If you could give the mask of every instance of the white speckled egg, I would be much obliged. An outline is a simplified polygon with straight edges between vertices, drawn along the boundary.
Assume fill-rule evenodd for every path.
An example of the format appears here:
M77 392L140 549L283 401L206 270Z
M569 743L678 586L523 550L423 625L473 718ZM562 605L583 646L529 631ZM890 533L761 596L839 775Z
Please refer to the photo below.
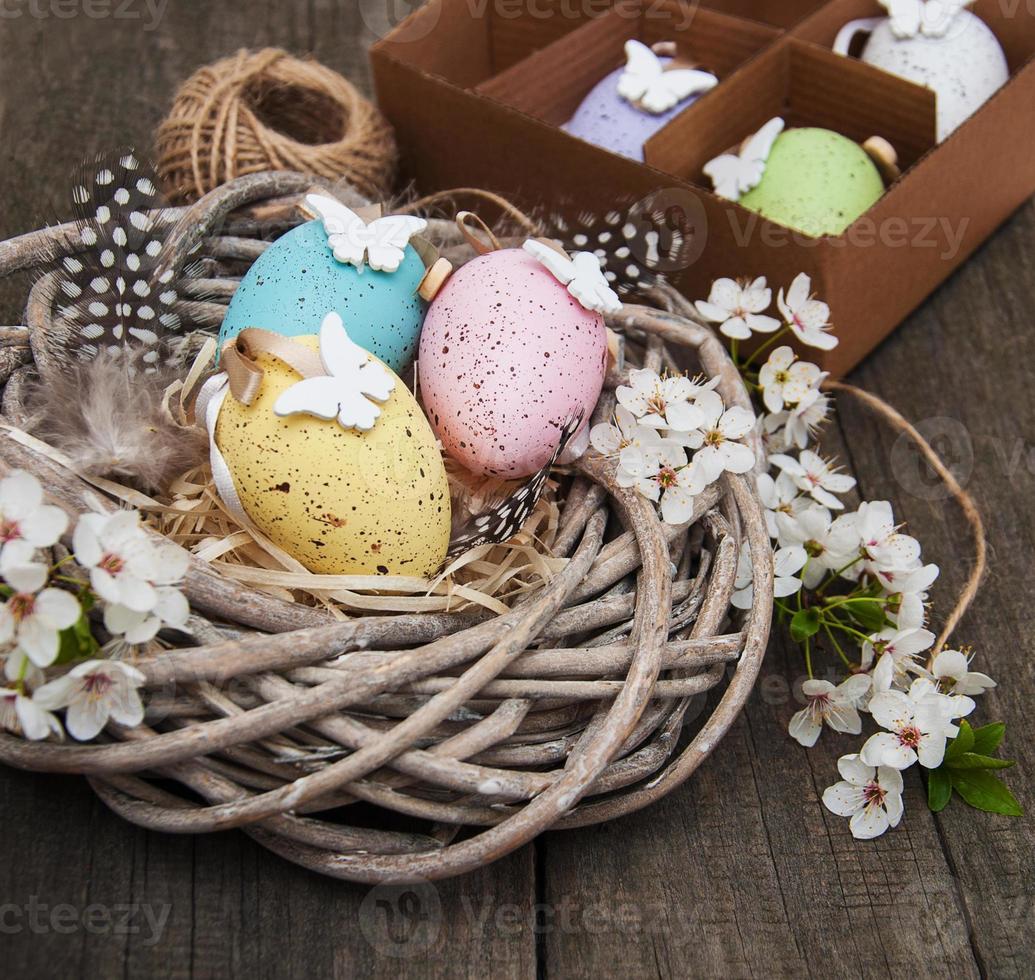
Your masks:
M213 437L228 467L243 508L261 532L313 572L331 574L432 575L446 556L450 533L450 496L443 460L434 435L412 393L398 380L375 425L367 432L343 429L335 420L323 420L306 415L276 416L272 408L280 393L300 380L298 373L271 355L262 353L256 359L264 374L257 398L247 407L228 394L220 407ZM317 350L316 336L298 338L298 342Z
M1001 45L989 27L975 14L963 9L957 13L945 36L930 36L920 33L913 37L900 38L893 33L890 20L854 21L844 26L835 44L835 50L846 54L854 34L868 29L873 30L860 56L863 60L882 69L935 91L937 96L938 141L943 141L1009 80L1009 68Z

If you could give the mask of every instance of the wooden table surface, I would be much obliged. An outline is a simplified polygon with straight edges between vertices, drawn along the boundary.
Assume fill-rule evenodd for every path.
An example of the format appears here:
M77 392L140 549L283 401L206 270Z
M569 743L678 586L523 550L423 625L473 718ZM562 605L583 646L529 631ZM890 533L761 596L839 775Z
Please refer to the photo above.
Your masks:
M775 640L750 707L698 775L658 806L604 827L547 835L487 870L427 889L414 899L321 878L268 854L238 831L196 838L158 835L134 828L107 811L81 780L0 770L0 974L9 977L312 977L365 975L576 976L1035 976L1035 836L1030 821L979 814L955 802L938 818L927 812L919 772L906 773L906 815L902 827L873 843L860 843L818 801L846 744L828 735L808 755L785 735L801 664ZM1022 803L1035 801L1035 757L1029 711L1035 690L1031 562L1035 547L1035 404L1027 343L1035 294L1035 210L1029 202L850 379L890 400L933 434L980 504L988 525L991 567L979 601L959 632L1002 686L981 701L980 718L1010 723L1005 752L1020 763L1006 778ZM143 1L7 0L0 5L0 237L9 237L64 214L71 170L85 155L125 143L145 147L177 84L198 66L246 46L278 45L315 55L368 88L366 0ZM852 404L844 404L829 446L845 456L867 499L889 498L944 571L934 599L946 609L973 553L958 511L924 480L894 436ZM1 287L2 322L20 322L26 282Z

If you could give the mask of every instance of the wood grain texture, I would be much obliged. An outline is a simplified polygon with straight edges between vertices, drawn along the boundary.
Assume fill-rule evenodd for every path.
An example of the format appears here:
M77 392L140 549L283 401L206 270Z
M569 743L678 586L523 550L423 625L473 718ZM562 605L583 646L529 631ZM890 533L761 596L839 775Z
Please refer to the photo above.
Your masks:
M264 977L384 975L557 976L1030 976L1035 931L1035 838L1029 821L979 815L955 803L936 819L926 812L918 773L908 774L905 826L870 845L852 842L845 822L824 811L818 795L835 777L835 758L853 742L824 734L820 748L806 754L785 737L802 668L788 644L774 643L750 708L702 771L660 805L606 826L551 835L483 872L434 886L438 905L322 879L278 860L237 831L193 839L140 832L109 813L80 780L0 770L4 832L0 841L0 924L5 976ZM1030 555L1035 551L1035 419L1026 354L1035 277L1035 208L1030 204L858 370L851 380L889 399L936 441L976 496L989 524L991 573L957 640L974 645L986 666L1005 686L983 699L980 718L1011 723L1004 751L1021 764L1006 777L1022 804L1032 804L1035 761L1026 709L1035 689ZM63 215L66 178L83 155L123 143L146 144L180 80L200 65L244 46L276 45L311 52L366 86L364 3L170 0L155 31L126 19L0 19L1 238L32 229ZM945 571L933 597L944 607L970 554L954 505L932 494L905 448L859 407L842 399L840 423L827 445L851 463L866 497L888 497ZM67 915L137 906L131 921L66 926ZM0 320L18 322L25 282L0 285ZM25 908L34 901L42 931L30 929ZM166 917L156 942L150 923Z

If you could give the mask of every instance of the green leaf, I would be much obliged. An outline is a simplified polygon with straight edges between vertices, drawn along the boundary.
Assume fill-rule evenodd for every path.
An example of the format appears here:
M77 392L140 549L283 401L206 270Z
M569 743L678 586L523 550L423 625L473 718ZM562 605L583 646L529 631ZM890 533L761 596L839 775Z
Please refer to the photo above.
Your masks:
M881 631L886 624L885 605L882 601L867 599L856 599L844 605L850 616L866 633L876 633Z
M791 620L790 627L791 636L796 642L801 643L818 633L821 626L821 617L818 609L810 608L797 611Z
M972 751L985 755L991 755L998 747L1004 736L1006 728L1005 723L1000 722L988 724L974 730L974 742Z
M70 627L60 632L59 636L60 644L56 664L64 664L89 658L95 654L99 646L91 631L89 622L84 612L78 621Z
M941 768L928 771L928 799L929 809L934 812L940 812L948 803L952 793L952 781L949 773L946 769Z
M1024 811L1005 784L997 777L987 770L953 770L951 777L953 787L968 804L979 810L1013 816L1022 816Z
M949 744L945 752L944 765L949 766L954 765L954 760L973 749L975 737L973 730L965 718L960 720L959 733Z
M1012 761L971 752L967 752L953 759L949 768L956 770L984 770L1003 769L1012 767L1015 763Z

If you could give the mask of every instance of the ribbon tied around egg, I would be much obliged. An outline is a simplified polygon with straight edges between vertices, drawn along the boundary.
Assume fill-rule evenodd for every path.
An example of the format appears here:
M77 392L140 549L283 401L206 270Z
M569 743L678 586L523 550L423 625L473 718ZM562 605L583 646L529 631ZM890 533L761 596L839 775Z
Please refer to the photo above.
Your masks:
M248 328L224 346L222 353L223 366L231 393L241 404L250 405L254 400L262 383L263 371L254 358L257 353L269 353L296 370L302 379L281 394L274 405L274 413L281 417L297 414L306 414L326 420L335 419L342 428L370 431L381 412L376 403L386 401L395 387L395 378L384 365L351 340L340 316L330 311L323 320L319 336L319 354L281 335L256 328Z

